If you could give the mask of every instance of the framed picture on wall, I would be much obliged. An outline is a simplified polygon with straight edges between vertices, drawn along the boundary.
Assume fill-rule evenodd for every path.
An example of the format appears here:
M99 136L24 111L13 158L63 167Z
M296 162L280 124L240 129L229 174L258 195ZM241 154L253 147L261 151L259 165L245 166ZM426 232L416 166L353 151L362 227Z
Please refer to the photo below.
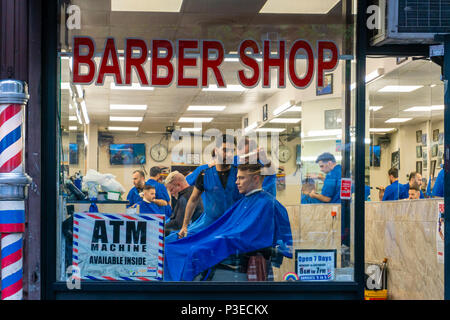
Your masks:
M331 94L333 93L333 74L325 74L324 77L324 86L321 88L317 87L316 92L316 96Z
M433 176L434 176L436 165L437 161L436 160L432 160L430 163L430 175Z
M425 160L427 159L423 160L423 170L427 170L427 160Z
M422 155L423 159L427 159L427 150L425 149L423 149L423 151Z
M262 119L263 121L267 121L268 119L268 106L266 103L264 106L263 104L262 111Z
M416 131L416 141L417 143L421 143L422 141L422 132L423 131L420 130Z
M422 144L423 146L427 146L427 134L422 134Z
M420 173L421 175L422 173L422 161L416 161L416 172Z
M432 147L432 157L436 157L438 154L438 144L434 144Z
M324 122L325 129L341 129L342 125L342 110L340 109L334 109L332 110L326 110L325 109L324 114L325 124Z
M433 142L438 142L439 138L439 129L435 129L434 131L433 129Z
M438 142L439 145L443 145L444 141L444 133L439 133Z
M422 156L422 146L420 145L418 146L416 146L416 158L421 158Z
M398 168L396 169L400 170L400 150L393 152L391 156L391 168Z

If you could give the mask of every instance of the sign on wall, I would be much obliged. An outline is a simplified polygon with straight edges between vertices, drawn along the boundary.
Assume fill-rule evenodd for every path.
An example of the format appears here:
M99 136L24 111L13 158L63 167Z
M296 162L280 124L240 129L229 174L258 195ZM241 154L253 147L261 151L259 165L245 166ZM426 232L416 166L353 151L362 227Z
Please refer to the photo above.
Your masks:
M99 213L74 213L73 240L73 265L79 268L81 279L100 280L133 280L140 281L163 280L163 258L164 216L155 214L128 215Z
M295 250L296 268L296 273L298 276L300 281L331 281L335 279L336 259L336 250L315 250Z

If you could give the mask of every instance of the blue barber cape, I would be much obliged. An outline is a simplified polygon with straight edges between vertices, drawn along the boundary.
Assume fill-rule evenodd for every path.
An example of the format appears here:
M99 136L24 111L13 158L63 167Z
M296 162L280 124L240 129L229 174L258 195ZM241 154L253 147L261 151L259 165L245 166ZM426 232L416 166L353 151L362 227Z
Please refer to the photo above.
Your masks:
M399 187L399 194L398 199L408 199L409 197L409 191L410 185L409 187L409 182L405 184L400 184ZM420 199L424 199L424 195L422 191L420 191Z
M146 183L144 184L149 185L155 187L155 195L156 199L159 199L167 201L168 203L166 210L166 212L169 212L169 217L171 214L172 210L170 204L170 197L166 188L164 185L152 179L148 179Z
M237 202L212 224L195 234L165 245L164 280L169 281L192 281L195 276L219 263L231 255L246 253L270 247L276 247L285 257L292 258L292 237L290 223L286 209L271 195L264 191L258 191L245 197Z
M133 207L139 209L139 213L147 213L160 214L164 214L167 220L170 217L171 213L168 209L167 206L159 206L156 204L152 202L146 202L146 201L142 199L142 200L135 204Z

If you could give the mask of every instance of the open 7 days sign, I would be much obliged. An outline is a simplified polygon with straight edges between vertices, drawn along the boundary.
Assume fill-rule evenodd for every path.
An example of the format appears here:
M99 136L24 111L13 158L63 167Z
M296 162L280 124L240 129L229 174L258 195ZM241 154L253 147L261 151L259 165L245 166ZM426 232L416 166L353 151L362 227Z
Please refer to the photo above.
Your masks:
M296 273L298 276L300 281L331 281L335 279L336 259L336 250L310 250L295 250L296 268Z
M162 280L163 274L163 242L164 216L155 214L128 215L99 213L74 213L73 240L73 266L80 268L80 279L101 280L134 280L141 281Z

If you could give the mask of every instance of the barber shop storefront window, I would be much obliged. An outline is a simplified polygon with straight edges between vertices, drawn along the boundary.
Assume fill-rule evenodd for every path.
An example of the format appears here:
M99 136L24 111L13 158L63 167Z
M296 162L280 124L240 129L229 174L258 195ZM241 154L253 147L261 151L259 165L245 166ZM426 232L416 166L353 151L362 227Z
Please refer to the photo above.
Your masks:
M82 283L128 282L255 282L330 283L354 281L354 193L355 89L355 1L328 0L324 1L219 1L179 0L165 1L76 0L59 2L60 18L58 52L59 105L57 231L57 281L65 281L70 277L80 278ZM77 27L76 14L81 17Z

